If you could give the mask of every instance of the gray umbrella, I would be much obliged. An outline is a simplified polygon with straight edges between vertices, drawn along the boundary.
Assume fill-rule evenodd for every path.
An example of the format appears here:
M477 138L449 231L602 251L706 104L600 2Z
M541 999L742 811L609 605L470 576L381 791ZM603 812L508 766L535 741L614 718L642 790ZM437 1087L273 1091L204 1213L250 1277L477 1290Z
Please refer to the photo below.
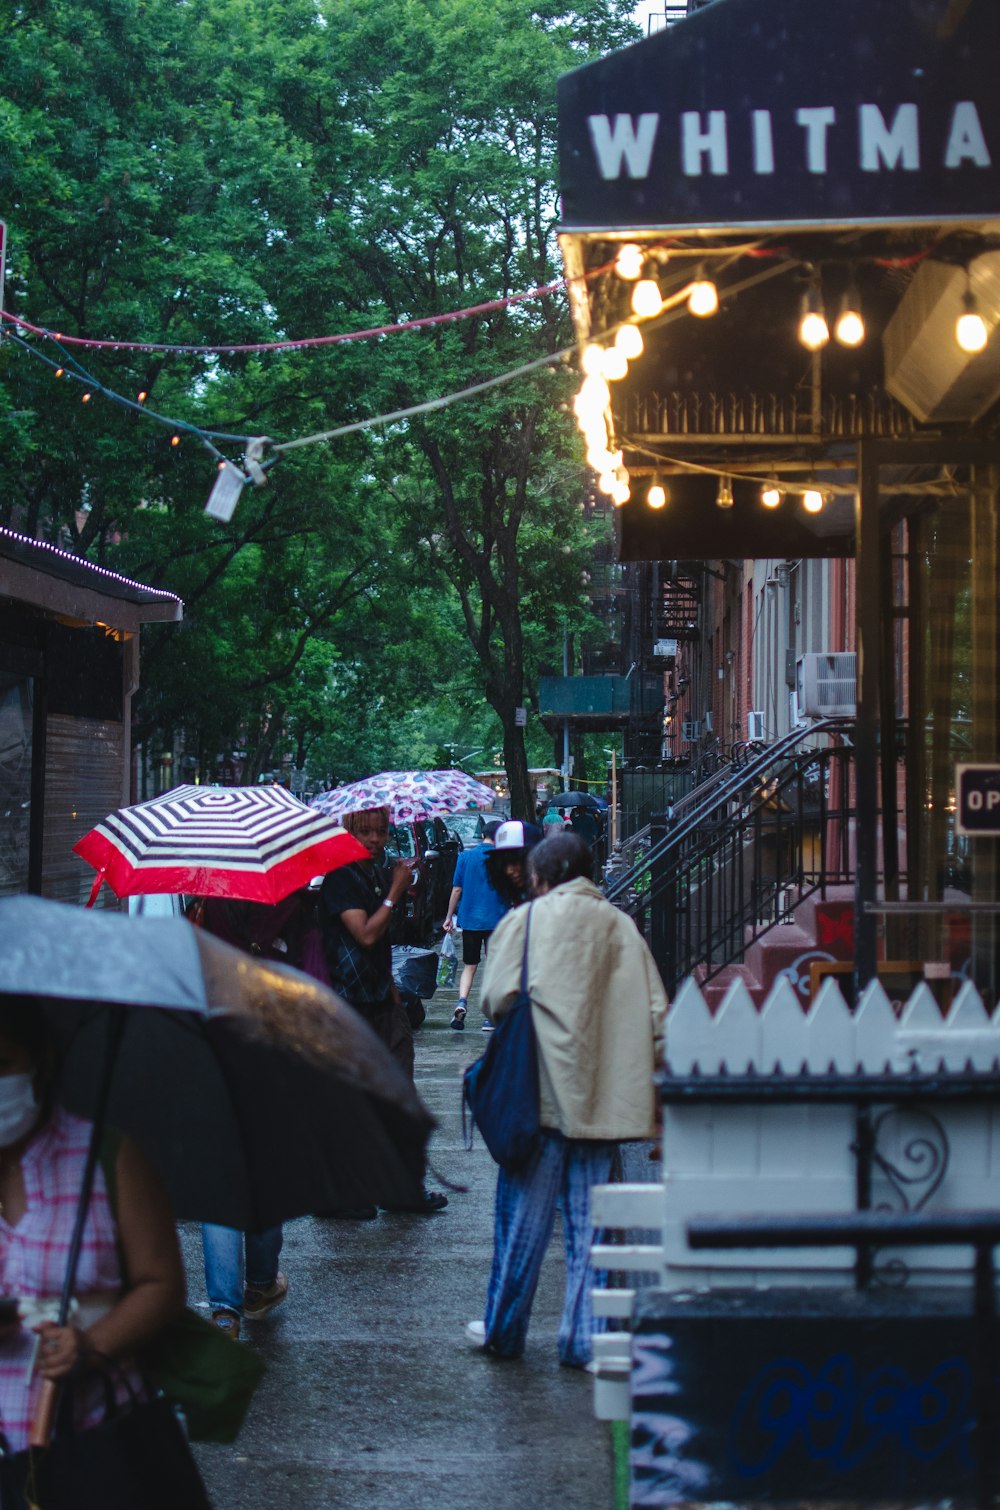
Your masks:
M363 1204L406 1205L420 1198L431 1118L406 1075L356 1012L312 978L282 966L257 961L182 920L130 918L25 896L0 900L0 996L37 996L65 1053L59 1097L72 1112L100 1119L100 1084L110 1066L106 1122L132 1136L161 1174L179 1217L255 1231L313 1211Z

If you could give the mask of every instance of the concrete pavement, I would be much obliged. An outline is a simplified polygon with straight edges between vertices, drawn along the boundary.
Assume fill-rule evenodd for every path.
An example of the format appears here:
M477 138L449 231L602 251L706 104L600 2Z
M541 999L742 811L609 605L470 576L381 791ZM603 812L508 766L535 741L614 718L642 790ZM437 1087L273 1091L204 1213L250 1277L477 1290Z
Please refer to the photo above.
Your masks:
M610 1510L613 1501L609 1428L592 1417L590 1376L559 1368L555 1345L564 1274L559 1226L543 1270L525 1359L502 1364L470 1350L463 1334L465 1321L482 1316L492 1245L492 1204L496 1169L478 1138L471 1154L462 1145L459 1076L484 1047L476 991L463 1035L447 1028L457 992L438 989L417 1039L417 1086L439 1123L430 1156L445 1178L469 1187L467 1194L452 1194L447 1212L427 1218L381 1215L371 1223L303 1219L287 1226L282 1264L290 1279L289 1298L270 1318L244 1325L244 1335L266 1358L269 1367L240 1437L232 1447L201 1446L197 1454L216 1510L462 1510ZM183 1233L192 1304L204 1299L198 1231L192 1227Z

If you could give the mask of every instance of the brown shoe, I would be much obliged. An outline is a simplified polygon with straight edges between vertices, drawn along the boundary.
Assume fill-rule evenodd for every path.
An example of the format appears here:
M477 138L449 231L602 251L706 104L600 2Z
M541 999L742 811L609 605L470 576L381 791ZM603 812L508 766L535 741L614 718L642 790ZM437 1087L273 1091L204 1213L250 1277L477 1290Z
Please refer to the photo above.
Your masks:
M212 1320L222 1333L235 1341L240 1338L240 1317L232 1311L227 1309L221 1309L212 1312Z
M247 1285L244 1292L244 1316L248 1319L259 1319L277 1307L286 1297L289 1285L286 1275L279 1271L273 1283L264 1289Z

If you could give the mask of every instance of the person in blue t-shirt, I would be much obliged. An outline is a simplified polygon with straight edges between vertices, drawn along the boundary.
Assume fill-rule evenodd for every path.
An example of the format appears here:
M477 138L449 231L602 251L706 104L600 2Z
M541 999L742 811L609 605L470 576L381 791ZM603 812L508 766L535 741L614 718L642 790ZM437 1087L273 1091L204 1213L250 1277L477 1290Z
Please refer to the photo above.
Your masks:
M484 828L484 843L460 853L453 878L453 886L443 927L446 933L450 933L456 921L462 933L463 969L459 986L459 998L450 1024L451 1029L464 1030L468 999L479 963L486 951L490 935L508 909L508 904L501 898L488 879L486 859L492 848L494 835L500 826L499 821L489 821Z

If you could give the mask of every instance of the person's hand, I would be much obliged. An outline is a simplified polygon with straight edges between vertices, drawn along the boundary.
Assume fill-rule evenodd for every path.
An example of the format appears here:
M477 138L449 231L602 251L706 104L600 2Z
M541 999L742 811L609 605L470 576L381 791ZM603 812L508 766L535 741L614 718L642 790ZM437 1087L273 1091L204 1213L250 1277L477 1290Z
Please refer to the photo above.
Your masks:
M413 880L413 873L408 863L404 860L398 860L393 868L389 889L389 897L395 901L402 897L409 889Z
M452 931L453 925L453 920L451 917L447 917L443 923L443 931L447 933Z
M59 1326L51 1322L45 1322L35 1328L41 1338L36 1366L36 1372L45 1378L55 1380L63 1378L71 1372L86 1351L82 1334L73 1326Z

